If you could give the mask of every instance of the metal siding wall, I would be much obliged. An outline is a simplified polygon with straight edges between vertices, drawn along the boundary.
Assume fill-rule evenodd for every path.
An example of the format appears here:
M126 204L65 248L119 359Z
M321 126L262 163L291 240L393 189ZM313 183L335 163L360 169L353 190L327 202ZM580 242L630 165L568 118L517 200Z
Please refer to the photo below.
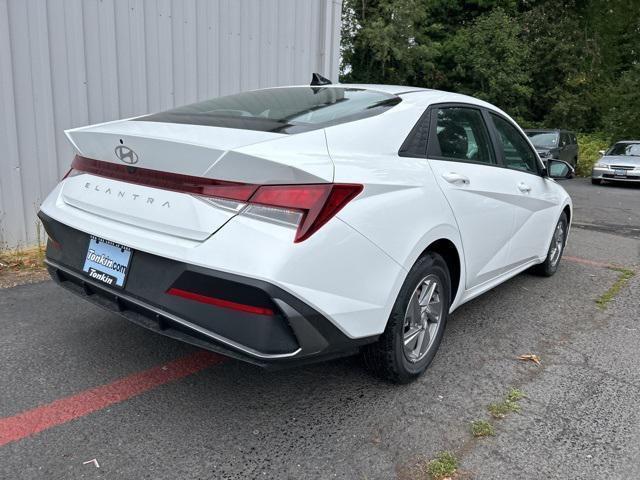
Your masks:
M38 229L36 215L39 204L67 170L73 153L63 133L64 129L139 115L238 91L278 85L307 83L313 70L337 80L338 68L341 0L0 0L0 151L4 153L0 159L0 248L35 243Z

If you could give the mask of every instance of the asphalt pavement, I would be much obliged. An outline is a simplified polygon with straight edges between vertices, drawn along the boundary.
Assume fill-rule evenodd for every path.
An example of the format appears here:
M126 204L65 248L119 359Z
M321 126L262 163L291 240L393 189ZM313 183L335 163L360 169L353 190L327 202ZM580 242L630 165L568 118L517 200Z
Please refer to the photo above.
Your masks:
M0 478L91 479L138 479L426 479L425 464L440 451L451 450L459 462L460 478L504 479L627 479L640 478L640 358L640 235L640 188L598 187L578 178L563 183L575 200L575 223L560 271L551 279L522 274L458 309L450 318L440 351L427 373L412 385L396 386L371 377L357 357L272 373L232 360L202 357L197 349L149 332L73 297L49 281L0 290ZM500 420L491 419L486 406L501 399L512 386L525 392L520 411ZM639 271L602 309L595 301L611 288L622 273L611 266ZM495 424L496 436L476 439L469 433L472 420L487 419ZM515 358L527 352L540 356L541 366Z
M627 236L640 239L640 184L606 182L599 186L592 185L589 178L577 178L560 182L565 187L572 197L575 213L575 226L584 228Z

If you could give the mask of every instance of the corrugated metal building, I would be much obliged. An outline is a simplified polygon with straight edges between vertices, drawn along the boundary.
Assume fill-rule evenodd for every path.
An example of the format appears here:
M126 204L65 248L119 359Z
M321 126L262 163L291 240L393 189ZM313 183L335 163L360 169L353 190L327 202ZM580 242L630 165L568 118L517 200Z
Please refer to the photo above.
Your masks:
M341 0L0 0L0 248L35 243L38 233L36 213L41 201L68 169L73 153L63 134L64 129L152 112L242 90L278 85L307 83L315 70L336 81L338 70Z

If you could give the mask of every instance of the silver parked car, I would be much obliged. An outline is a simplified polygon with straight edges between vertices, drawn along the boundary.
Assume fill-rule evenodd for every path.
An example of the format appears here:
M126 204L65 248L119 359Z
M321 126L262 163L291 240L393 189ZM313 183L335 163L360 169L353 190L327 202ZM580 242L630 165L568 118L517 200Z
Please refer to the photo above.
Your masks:
M592 171L592 183L600 185L603 181L628 182L635 182L640 183L640 140L622 141L616 143L608 151L599 151L603 155L595 164Z

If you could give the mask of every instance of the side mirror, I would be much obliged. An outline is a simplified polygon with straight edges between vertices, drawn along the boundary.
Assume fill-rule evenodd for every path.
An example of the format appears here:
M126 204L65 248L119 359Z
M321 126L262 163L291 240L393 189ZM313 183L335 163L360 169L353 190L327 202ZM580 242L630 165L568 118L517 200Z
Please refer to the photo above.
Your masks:
M552 159L548 159L547 162L547 166L546 170L549 177L555 179L565 179L572 178L574 174L574 169L566 162L560 160Z
M602 156L606 155L605 154L605 150L599 150L599 154Z

